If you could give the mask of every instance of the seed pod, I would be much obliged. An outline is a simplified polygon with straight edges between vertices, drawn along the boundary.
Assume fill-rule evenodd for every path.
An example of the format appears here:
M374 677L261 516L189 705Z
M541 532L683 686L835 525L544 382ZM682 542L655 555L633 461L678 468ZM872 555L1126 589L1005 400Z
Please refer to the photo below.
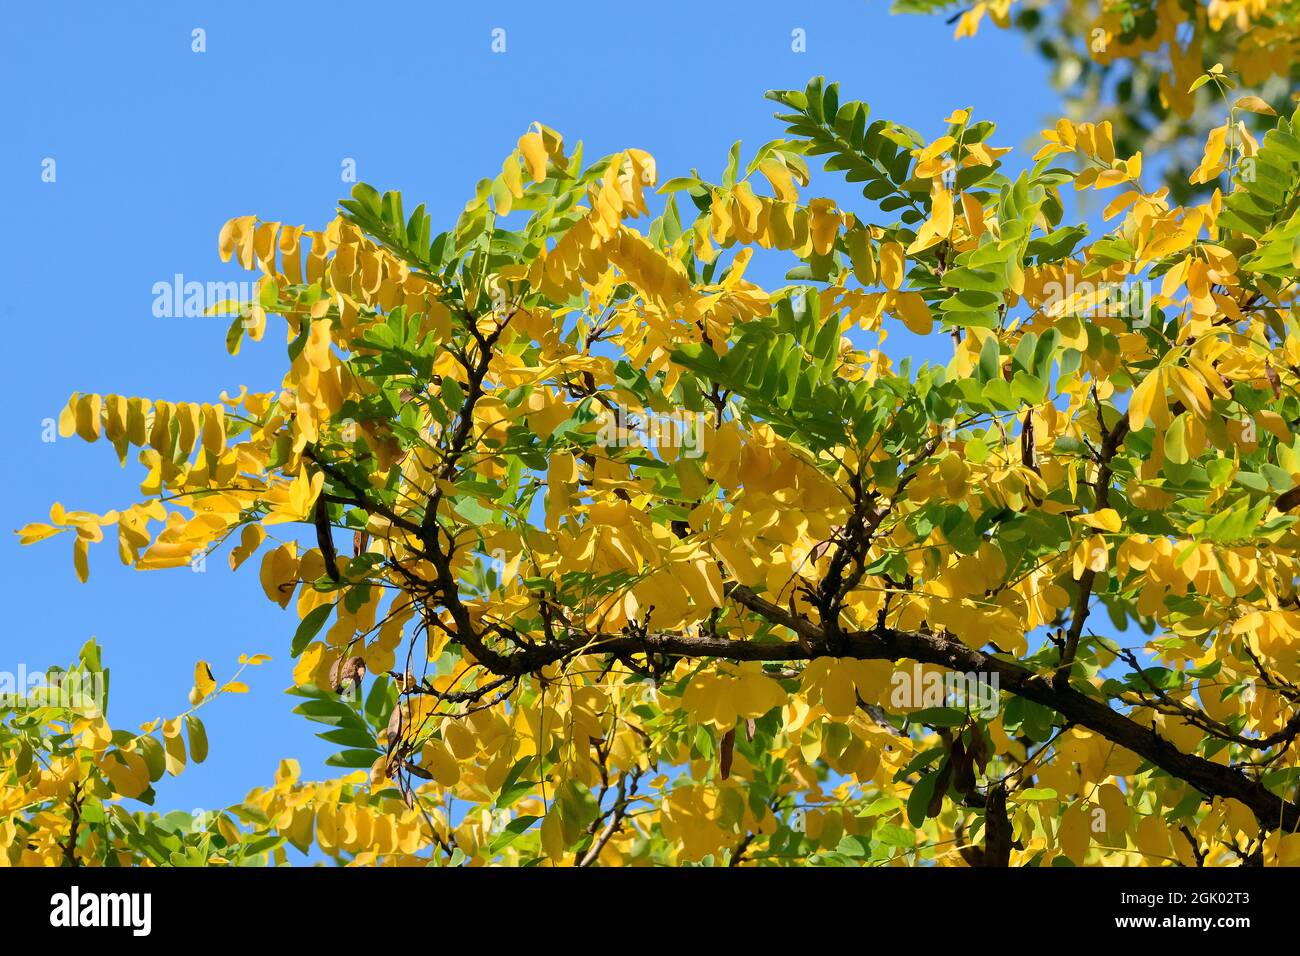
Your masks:
M931 819L937 816L941 812L944 799L953 775L953 765L951 760L945 760L937 773L934 790L927 808L926 816Z
M1007 814L1006 801L1006 789L1000 784L989 788L985 811L985 836L984 865L991 867L1008 867L1012 845L1012 828Z
M728 779L733 760L735 737L735 729L731 728L723 735L719 754L720 770L721 779Z
M328 507L324 497L320 496L316 499L315 512L315 526L319 548L321 552L327 574L332 581L338 582L340 578L337 562L336 550L334 545L328 513Z
M953 769L953 782L957 790L963 794L969 794L975 788L975 776L972 756L963 743L962 737L958 736L953 744L950 757Z
M1024 417L1021 434L1021 457L1023 466L1036 472L1039 470L1036 462L1035 433L1033 414L1032 410L1028 410Z
M1285 513L1290 511L1300 503L1300 484L1279 496L1275 502L1275 506L1279 512Z
M955 835L959 854L969 867L975 868L984 866L984 852L982 848L965 844L965 824L963 820L956 826Z
M985 736L978 726L971 726L970 731L971 742L968 749L973 761L973 768L978 774L982 774L989 759L989 754Z
M407 760L405 764L405 769L411 774L425 780L432 780L433 776L430 771Z
M409 716L406 712L409 706L404 701L399 699L394 708L386 729L387 735L387 749L389 754L393 753L401 739L405 730L409 724Z
M364 659L358 656L345 659L340 658L331 666L330 677L331 687L335 693L343 693L345 688L353 691L359 688L366 673L366 668Z

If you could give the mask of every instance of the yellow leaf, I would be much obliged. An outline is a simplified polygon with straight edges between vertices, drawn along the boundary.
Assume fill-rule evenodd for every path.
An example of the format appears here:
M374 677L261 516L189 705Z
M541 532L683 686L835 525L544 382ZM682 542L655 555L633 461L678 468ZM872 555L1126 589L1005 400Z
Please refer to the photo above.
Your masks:
M1082 865L1087 852L1090 840L1089 818L1082 804L1077 802L1065 810L1060 820L1057 838L1061 851L1077 865Z
M100 428L101 398L96 394L82 395L77 402L75 412L75 425L77 435L87 442L94 442L99 438Z
M674 471L676 475L684 497L689 500L698 500L708 491L709 481L704 475L698 460L684 457L679 457L674 463Z
M902 292L900 293L891 293L893 307L899 317L910 331L919 335L926 335L931 332L933 325L932 313L920 293L912 292Z
M523 194L520 165L515 156L511 155L507 157L502 166L502 179L513 198L521 198Z
M85 537L79 535L74 541L74 566L77 577L84 584L88 578L88 554L89 540Z
M1276 116L1276 112L1269 104L1257 96L1251 95L1246 95L1238 99L1234 105L1234 109L1241 109L1265 115Z
M979 201L967 192L962 192L960 196L967 230L971 237L977 239L981 237L986 229L986 225L982 206Z
M1074 520L1078 523L1103 531L1112 533L1120 531L1121 521L1117 511L1112 508L1106 508L1095 512L1075 516Z
M932 194L931 216L922 226L915 239L906 250L911 255L935 245L949 237L953 223L953 198L951 193L940 185L936 178Z
M786 697L785 691L772 679L760 673L752 672L744 672L733 688L732 700L738 716L742 718L759 718L772 709L785 703Z
M165 763L167 772L174 776L178 775L182 772L186 762L186 753L183 739L180 735L180 719L174 719L163 722L163 743L165 754Z
M325 646L319 642L312 642L300 656L294 670L293 674L295 685L301 686L313 683L315 675L321 668L324 661Z
M689 594L696 608L704 611L723 606L723 587L720 573L715 562L705 557L699 559L674 565L673 572Z
M460 760L466 760L471 758L478 752L478 743L472 732L460 721L453 719L444 720L442 731L444 740L455 757Z
M320 319L312 322L308 340L301 353L310 365L323 372L329 368L332 356L331 347L331 319Z
M853 714L857 706L857 692L851 673L847 667L832 665L826 671L821 687L822 701L829 715L840 717L847 717Z
M220 405L209 405L202 408L202 443L205 450L211 456L218 456L225 448L226 439L225 432L224 408Z
M1021 263L1018 258L1013 258L1008 260L1006 272L1009 289L1017 295L1022 295L1024 291L1024 271Z
M1155 415L1158 402L1167 416L1167 407L1164 396L1164 384L1162 370L1158 368L1152 370L1134 390L1131 397L1128 412L1130 427L1135 431L1141 430ZM1162 423L1157 419L1157 426Z
M886 287L892 291L898 290L901 286L904 275L905 258L901 244L892 241L883 244L880 248L880 270L881 280Z
M265 595L284 609L292 599L293 592L296 586L299 563L296 544L288 543L267 553L263 559L260 574L260 579Z
M79 396L75 393L65 407L61 410L58 421L58 433L60 437L67 438L76 433L76 409Z
M540 839L543 850L552 861L559 862L563 857L566 849L563 832L563 825L560 817L559 802L552 804L545 816L540 828Z
M1115 155L1112 132L1112 124L1108 121L1104 121L1093 128L1093 139L1096 156L1104 163L1108 165L1114 161Z
M1142 816L1137 826L1136 839L1137 847L1144 855L1154 858L1161 859L1169 857L1171 849L1169 833L1164 821L1157 815Z
M257 524L251 524L245 526L241 534L240 544L233 549L229 556L229 563L232 571L238 569L261 544L264 537L264 532L261 526Z
M448 748L442 741L436 740L427 741L422 750L423 765L433 776L435 781L445 787L453 786L460 780L460 771L456 760Z
M1225 167L1224 159L1228 127L1220 126L1211 130L1207 138L1204 154L1200 164L1188 179L1192 184L1207 183L1219 175Z
M150 782L148 767L144 759L140 754L117 749L106 753L100 762L100 767L118 794L131 798L140 797L149 787Z
M777 199L784 202L794 202L798 200L798 194L791 171L782 163L775 159L768 159L760 164L759 170L771 185Z
M1108 220L1129 207L1139 198L1140 193L1136 191L1131 190L1123 193L1111 201L1103 211L1103 219Z
M530 176L535 182L539 182L546 178L547 152L541 135L535 132L528 132L518 140L518 147L528 167Z
M195 664L194 677L194 686L198 693L201 700L208 697L216 687L216 683L209 666L205 661L201 660Z
M26 545L41 541L61 532L65 529L39 523L29 523L16 532L20 537L20 545Z

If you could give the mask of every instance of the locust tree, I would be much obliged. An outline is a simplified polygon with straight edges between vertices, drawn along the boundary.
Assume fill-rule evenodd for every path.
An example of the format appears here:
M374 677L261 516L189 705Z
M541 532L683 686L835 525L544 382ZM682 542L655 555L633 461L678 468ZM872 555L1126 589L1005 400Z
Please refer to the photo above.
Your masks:
M244 668L265 663L264 655L244 656L236 673L220 686L207 662L197 662L188 707L174 718L156 718L135 730L112 725L107 718L111 675L96 641L86 642L72 667L54 667L42 675L30 675L19 685L6 673L0 685L0 866L49 867L109 866L259 866L283 856L283 837L265 826L255 834L256 818L241 808L242 819L229 810L161 813L147 809L157 798L155 785L165 777L179 775L189 763L202 763L208 755L208 735L198 711L225 694L245 693L247 686L237 679Z
M1127 154L1140 150L1159 152L1162 167L1157 173L1179 203L1208 196L1212 190L1189 179L1200 158L1199 146L1208 130L1222 124L1221 99L1199 95L1191 86L1206 68L1217 63L1267 100L1284 102L1296 86L1296 63L1300 61L1297 31L1299 10L1287 0L1262 0L1250 3L1215 0L1204 3L1177 3L1166 0L1105 0L1099 4L1082 0L983 0L967 5L944 0L893 0L894 12L945 16L958 41L974 37L982 29L1011 29L1023 32L1050 69L1051 82L1061 91L1070 116L1112 121L1117 149Z
M666 175L638 148L590 160L541 123L529 128L452 224L363 184L317 229L241 215L220 232L219 255L257 274L257 300L244 304L224 340L229 351L288 343L280 384L199 401L75 393L60 426L142 465L141 499L106 515L62 510L22 530L23 542L64 534L84 580L90 547L115 526L119 559L140 569L172 569L223 545L282 609L302 712L338 747L339 780L304 783L291 763L235 815L249 840L277 839L353 862L585 865L804 863L1271 865L1300 862L1300 608L1295 507L1300 503L1300 327L1294 314L1300 156L1295 117L1231 89L1232 71L1196 68L1185 79L1220 111L1192 175L1204 201L1182 206L1115 142L1110 122L1058 121L1027 156L1000 143L993 123L959 108L924 133L881 117L817 77L805 89L774 91L779 136L751 153L737 145L716 174ZM941 360L910 360L885 337L905 327ZM832 175L862 187L851 203L816 195ZM1070 215L1085 192L1107 203L1091 223Z

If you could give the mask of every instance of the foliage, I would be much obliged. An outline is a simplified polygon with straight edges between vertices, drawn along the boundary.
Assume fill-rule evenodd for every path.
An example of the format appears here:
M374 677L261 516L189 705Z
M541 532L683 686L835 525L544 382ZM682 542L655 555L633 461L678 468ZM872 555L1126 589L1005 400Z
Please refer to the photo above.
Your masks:
M155 719L134 732L113 728L105 719L109 682L98 645L92 640L82 648L75 666L30 679L31 686L5 688L0 715L0 866L154 866L255 865L265 862L268 851L282 843L278 835L264 832L256 840L225 811L204 814L132 812L121 802L125 797L152 806L156 795L154 787L164 776L179 776L188 761L198 764L207 759L207 733L197 711L225 693L245 693L246 687L235 678L218 687L207 662L198 662L188 710L173 719ZM266 661L261 655L242 658L240 670Z
M1117 148L1126 155L1144 150L1163 159L1161 174L1177 203L1210 192L1188 178L1197 161L1196 143L1219 121L1227 84L1201 89L1196 80L1209 65L1218 63L1278 110L1285 110L1296 82L1300 50L1300 6L1290 0L1220 0L1172 2L1168 0L1105 0L1101 4L1069 0L998 0L961 7L946 0L896 0L892 8L898 12L948 15L958 39L974 36L986 18L997 26L1023 31L1051 67L1052 81L1064 93L1071 117L1112 121Z
M62 510L20 532L23 542L70 534L77 574L87 577L89 545L116 523L120 559L140 569L178 567L230 540L232 569L259 553L265 596L292 611L296 691L349 777L304 784L293 764L243 805L254 855L279 838L350 863L608 865L753 863L1007 865L1299 863L1300 608L1295 507L1300 504L1300 328L1294 316L1300 154L1291 118L1247 97L1222 114L1191 177L1211 194L1189 206L1144 183L1142 155L1119 148L1110 123L1057 122L1034 156L1016 160L989 123L956 109L934 139L879 117L818 77L804 89L770 92L785 132L746 160L738 143L716 181L696 173L662 182L652 156L632 148L589 163L548 127L534 125L445 233L398 194L360 185L319 231L241 216L222 229L220 255L260 274L257 295L228 331L231 352L283 320L289 348L281 387L202 404L74 394L60 428L140 459L143 500L104 516ZM882 345L898 328L952 345L946 365L894 362ZM863 188L861 209L805 195L815 160ZM1103 193L1107 231L1067 221L1068 194ZM754 257L788 264L787 285L765 290L748 277ZM1228 74L1212 70L1191 84L1224 86ZM1270 129L1252 136L1239 113Z

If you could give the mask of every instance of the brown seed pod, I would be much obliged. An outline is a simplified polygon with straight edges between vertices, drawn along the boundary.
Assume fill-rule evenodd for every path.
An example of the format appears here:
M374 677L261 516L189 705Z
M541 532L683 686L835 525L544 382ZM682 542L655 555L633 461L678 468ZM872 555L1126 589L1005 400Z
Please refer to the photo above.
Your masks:
M982 848L965 844L965 824L963 820L956 826L955 835L959 854L969 867L984 867L984 852Z
M1035 435L1035 429L1032 410L1028 410L1024 417L1020 439L1021 443L1021 458L1023 466L1036 472L1039 470L1036 460Z
M1285 513L1290 511L1300 503L1300 485L1298 485L1279 496L1275 502L1275 506L1279 512Z
M330 677L331 687L335 693L344 693L345 689L352 690L359 688L366 673L366 666L363 658L356 656L346 659L340 658L331 666Z
M947 794L948 787L953 775L953 765L951 760L945 760L938 773L931 798L927 808L927 818L934 818L941 812L944 798Z
M975 789L975 776L972 756L963 743L961 736L958 736L953 744L950 757L953 770L953 783L957 790L964 794L968 794Z
M735 729L731 728L723 735L719 753L720 775L723 780L728 778L733 761L735 737Z
M387 737L387 752L391 755L397 749L403 735L409 724L409 705L399 699L392 712L386 729Z
M978 774L982 774L989 759L989 754L986 739L982 731L976 726L972 726L970 730L971 741L968 749L973 761L973 768Z
M433 776L431 772L426 769L407 760L405 764L405 769L411 774L421 779L428 780L432 780Z
M1000 784L989 788L985 811L985 832L984 865L990 867L1008 867L1012 845L1012 829L1007 812L1005 787Z
M316 499L314 520L317 537L317 542L324 562L326 573L332 581L336 582L340 581L336 552L333 540L326 499L321 496Z

